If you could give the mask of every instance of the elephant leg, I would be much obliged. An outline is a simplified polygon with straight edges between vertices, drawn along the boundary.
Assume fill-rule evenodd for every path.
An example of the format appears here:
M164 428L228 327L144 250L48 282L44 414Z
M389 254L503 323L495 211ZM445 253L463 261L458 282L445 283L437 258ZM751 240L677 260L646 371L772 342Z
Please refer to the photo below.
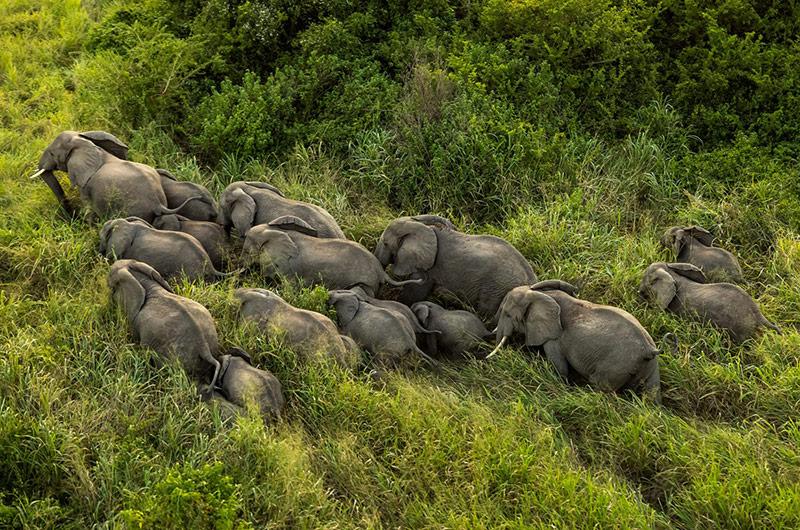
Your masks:
M569 370L568 362L561 352L559 343L555 341L548 341L543 346L547 359L553 364L561 377L566 380L568 378Z

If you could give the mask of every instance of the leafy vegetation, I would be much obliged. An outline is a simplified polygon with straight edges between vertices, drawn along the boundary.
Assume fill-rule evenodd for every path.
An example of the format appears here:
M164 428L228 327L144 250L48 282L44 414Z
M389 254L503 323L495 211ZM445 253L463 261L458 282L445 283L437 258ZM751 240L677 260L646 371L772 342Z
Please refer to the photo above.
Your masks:
M498 0L421 2L240 0L208 1L6 0L0 7L0 346L0 526L27 528L120 528L583 527L722 527L797 528L800 524L800 332L800 191L797 170L800 127L800 8L793 2L730 0ZM491 363L456 362L436 372L394 373L382 389L364 377L300 365L291 352L235 323L233 286L258 284L258 278L179 286L179 292L205 304L217 319L223 343L240 345L281 379L288 403L284 420L270 427L253 416L227 423L198 400L195 389L178 367L155 368L151 352L132 345L123 316L112 304L104 281L108 266L96 253L96 225L62 219L46 186L26 179L47 142L63 129L106 129L126 139L136 160L168 168L219 193L232 180L265 179L291 195L323 205L339 220L348 236L371 248L389 219L406 212L448 214L463 230L499 234L521 249L541 278L560 278L580 285L582 298L619 306L635 314L656 339L671 331L679 337L678 349L662 354L663 407L563 384L544 360L528 352L507 350ZM669 257L657 242L667 225L703 224L741 258L748 291L783 329L738 346L716 330L659 312L637 299L636 287L646 264ZM321 309L324 292L280 286L281 293L298 306Z

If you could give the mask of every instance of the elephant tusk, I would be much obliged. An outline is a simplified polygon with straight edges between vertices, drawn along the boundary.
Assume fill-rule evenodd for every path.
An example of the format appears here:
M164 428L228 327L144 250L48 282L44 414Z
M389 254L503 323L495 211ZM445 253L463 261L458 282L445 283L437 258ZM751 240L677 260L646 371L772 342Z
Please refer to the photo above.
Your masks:
M43 174L46 170L45 169L41 169L29 177L30 180L33 180L37 178Z
M506 342L508 337L504 336L494 350L486 356L486 359L488 359L495 355L500 349L500 348L504 346Z
M491 332L491 334L496 334L498 329L498 327L495 327Z

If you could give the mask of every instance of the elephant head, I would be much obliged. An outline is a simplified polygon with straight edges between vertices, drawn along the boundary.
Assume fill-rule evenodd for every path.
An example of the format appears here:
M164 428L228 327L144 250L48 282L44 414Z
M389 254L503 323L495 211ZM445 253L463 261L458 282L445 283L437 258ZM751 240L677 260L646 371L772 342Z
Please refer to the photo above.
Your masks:
M334 290L329 293L328 305L332 307L336 310L338 323L340 327L347 326L355 317L359 310L361 302L357 294L349 290Z
M104 131L90 131L81 133L74 131L64 131L43 151L38 163L38 170L32 177L32 179L40 175L59 201L63 209L70 215L74 213L72 208L68 203L62 187L55 176L53 171L67 171L71 182L79 188L84 187L93 174L97 171L104 162L104 157L108 154L123 160L127 159L128 147L116 137Z
M243 237L247 232L254 224L258 207L255 200L248 192L247 187L269 191L276 194L280 197L284 197L283 192L265 182L236 182L225 190L220 198L220 204L218 222L228 229L233 225Z
M98 249L101 254L110 258L114 256L118 257L123 256L126 249L130 247L139 230L143 227L152 228L150 224L143 220L137 217L130 217L123 219L115 219L107 221L101 229L99 238L100 240Z
M248 230L243 247L242 253L243 261L250 264L259 261L262 267L273 272L282 272L288 269L289 261L298 255L299 249L287 233L281 230L274 229L267 225L259 225Z
M654 299L660 308L666 310L675 298L677 291L677 283L674 276L679 275L697 283L706 283L705 274L697 267L687 263L670 263L658 262L650 265L645 272L639 288L639 294L648 299Z
M113 264L108 276L108 284L116 301L121 303L125 310L128 321L133 322L144 304L146 297L146 291L142 284L148 282L154 282L169 293L173 292L167 283L155 269L145 263L133 260L124 259L118 261Z
M435 265L438 248L438 240L433 228L429 225L411 218L405 217L393 221L384 231L379 240L374 253L384 267L392 263L393 272L396 276L405 277L430 270Z
M709 232L701 227L695 225L687 227L670 227L661 238L662 245L672 249L675 256L679 255L684 246L693 238L706 246L712 246L715 237Z
M526 345L533 346L539 346L550 340L555 340L560 336L563 330L561 320L561 309L557 302L545 292L535 290L528 286L522 286L514 289L506 295L498 311L497 340L502 342L518 330L524 330Z
M234 291L234 297L239 301L240 305L239 310L240 314L245 316L251 313L255 314L270 313L275 309L286 304L284 300L275 293L269 290L260 288L239 288Z
M176 214L160 215L153 221L152 226L160 230L173 231L181 231L182 225L182 221L190 220L183 216Z

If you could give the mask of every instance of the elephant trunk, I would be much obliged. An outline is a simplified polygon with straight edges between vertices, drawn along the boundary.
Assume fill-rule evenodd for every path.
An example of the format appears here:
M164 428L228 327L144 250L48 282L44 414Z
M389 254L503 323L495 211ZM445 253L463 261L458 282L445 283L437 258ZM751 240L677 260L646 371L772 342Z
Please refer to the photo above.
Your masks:
M41 168L31 178L41 177L51 190L59 202L62 209L67 216L74 217L75 211L73 207L69 203L63 189L54 173L51 169Z
M392 258L392 254L389 248L382 239L378 243L374 252L375 257L377 258L383 267L389 266Z

